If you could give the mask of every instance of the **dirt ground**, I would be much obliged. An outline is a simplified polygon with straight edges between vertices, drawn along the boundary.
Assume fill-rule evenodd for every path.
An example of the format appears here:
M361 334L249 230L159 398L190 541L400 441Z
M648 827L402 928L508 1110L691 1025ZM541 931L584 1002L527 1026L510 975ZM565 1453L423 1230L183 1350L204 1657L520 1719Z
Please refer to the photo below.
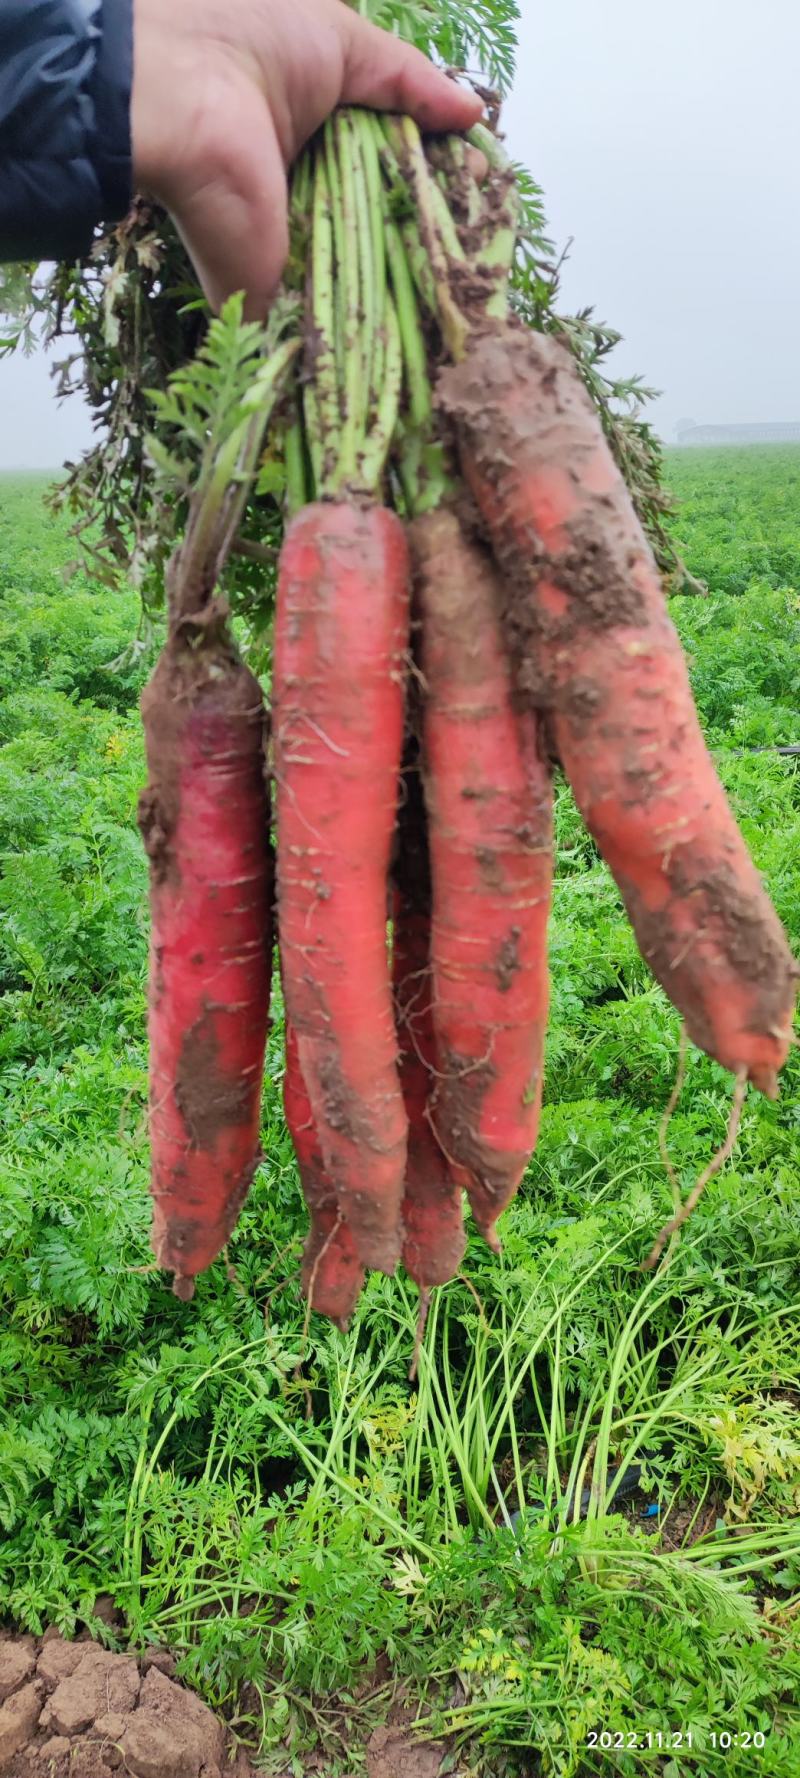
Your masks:
M174 1663L169 1653L153 1650L140 1661L126 1655L112 1654L88 1640L66 1642L52 1629L39 1642L30 1637L0 1638L0 1773L3 1778L149 1778L254 1778L250 1761L212 1712L194 1695L173 1680Z
M258 1778L246 1751L203 1702L174 1679L175 1661L166 1651L151 1650L140 1660L124 1654L112 1654L86 1638L68 1643L52 1628L39 1641L30 1636L0 1636L0 1778ZM417 1744L401 1725L375 1729L365 1750L367 1778L437 1778L445 1750L439 1743ZM321 1774L322 1768L312 1758L308 1771Z

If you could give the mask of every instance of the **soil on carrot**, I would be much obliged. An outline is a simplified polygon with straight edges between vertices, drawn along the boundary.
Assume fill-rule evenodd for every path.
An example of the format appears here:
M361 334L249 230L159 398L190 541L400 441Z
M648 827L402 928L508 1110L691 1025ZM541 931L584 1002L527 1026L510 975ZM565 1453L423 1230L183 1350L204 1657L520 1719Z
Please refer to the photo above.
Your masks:
M195 1146L206 1149L213 1146L222 1128L247 1124L250 1118L251 1081L226 1071L224 1052L219 1040L215 1006L206 1001L200 1017L189 1027L183 1038L175 1083L175 1098L187 1129Z
M458 1165L473 1176L473 1190L477 1195L479 1179L481 1198L487 1205L486 1221L480 1217L476 1208L477 1196L472 1202L473 1216L492 1249L497 1249L497 1238L488 1235L489 1205L493 1196L497 1196L499 1208L507 1199L509 1175L513 1174L518 1157L511 1155L495 1155L478 1135L484 1098L497 1079L497 1072L490 1061L461 1056L448 1049L442 1060L442 1079L434 1101L434 1122L445 1153L458 1157Z
M498 987L503 994L510 990L515 976L521 969L519 954L519 943L521 932L519 927L512 927L499 946L495 967L495 975Z
M765 921L762 897L742 889L735 872L722 863L698 878L687 881L679 849L664 864L664 875L678 903L692 899L698 931L711 938L736 975L753 986L751 1022L755 1030L770 1032L783 1030L787 1015L787 980L797 979L800 972L789 958L778 923ZM674 966L674 932L662 909L652 914L645 907L636 887L620 875L619 883L635 928L640 950L659 981L668 981ZM715 1033L699 994L685 1013L693 1042L713 1054Z
M523 547L508 526L493 541L504 576L505 605L502 615L507 642L515 668L517 690L527 704L555 708L559 695L535 667L536 641L542 637L568 645L574 631L641 623L645 608L631 556L631 524L626 493L620 479L619 492L604 490L594 494L603 516L566 525L570 546L551 559L531 529ZM579 482L586 453L587 409L594 415L567 346L554 339L510 326L498 327L474 343L465 361L442 372L437 391L440 408L468 445L479 479L491 487L514 476L518 463L531 463L539 421L529 408L508 400L517 385L540 381L556 416L540 438L542 474L546 480L550 463L570 462L575 480ZM574 720L593 718L608 688L570 683L560 694ZM533 572L538 581L548 580L559 595L548 602L547 614L528 597ZM647 545L641 536L641 559L647 561ZM594 424L587 435L594 440Z

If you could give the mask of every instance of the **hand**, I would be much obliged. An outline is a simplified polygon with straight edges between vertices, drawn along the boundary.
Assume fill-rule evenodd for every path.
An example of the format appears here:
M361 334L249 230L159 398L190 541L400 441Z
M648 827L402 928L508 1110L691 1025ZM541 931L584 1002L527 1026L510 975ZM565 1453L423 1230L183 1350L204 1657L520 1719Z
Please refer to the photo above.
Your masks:
M281 276L288 250L287 170L308 139L340 102L409 113L427 130L465 129L481 115L480 101L436 69L420 52L363 20L339 0L168 0L134 0L135 61L132 119L135 180L171 210L211 304L217 308L233 290L246 289L250 316L262 316Z

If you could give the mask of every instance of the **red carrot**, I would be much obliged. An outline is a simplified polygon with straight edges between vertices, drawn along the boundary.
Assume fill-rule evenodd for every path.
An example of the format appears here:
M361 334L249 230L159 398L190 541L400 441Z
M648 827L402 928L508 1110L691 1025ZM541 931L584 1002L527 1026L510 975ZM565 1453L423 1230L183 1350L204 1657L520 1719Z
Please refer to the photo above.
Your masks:
M379 507L322 503L303 510L289 528L282 553L275 640L274 715L280 933L285 996L328 1176L362 1263L392 1273L401 1253L400 1217L408 1131L398 1076L386 937L387 881L402 746L404 663L408 632L408 567L404 531L396 516Z
M141 701L150 777L140 803L140 822L151 865L152 916L150 1010L152 1188L154 1200L153 1247L159 1263L175 1273L174 1292L186 1301L193 1295L195 1275L211 1264L229 1238L259 1159L260 1100L270 992L272 890L264 752L266 717L259 684L239 659L218 611L207 620L200 640L175 629Z
M466 1245L460 1184L456 1183L431 1125L431 1103L438 1083L431 997L431 889L424 803L417 761L410 759L404 772L404 796L400 812L393 910L393 979L400 1058L400 1076L409 1124L408 1159L402 1214L404 1227L403 1265L423 1291L452 1279L460 1267Z
M284 1080L284 1110L297 1158L304 1198L310 1214L311 1225L304 1251L302 1285L311 1307L345 1329L364 1283L364 1271L358 1260L351 1231L341 1216L335 1194L327 1177L308 1095L302 1075L296 1037L288 1019L286 1025L286 1070Z
M505 577L505 635L516 665L518 689L531 705L552 711L552 736L580 809L622 892L642 952L686 1022L691 1038L724 1065L773 1096L790 1041L797 975L783 932L746 849L703 741L679 641L669 616L655 563L568 349L554 339L510 328L488 331L442 379L442 403L456 426L465 471Z
M421 620L421 660L424 680L423 755L433 886L432 936L433 1004L440 1082L435 1105L436 1131L450 1162L459 1168L476 1218L487 1240L496 1247L495 1222L517 1189L536 1140L542 1092L543 1052L548 1003L547 930L552 878L552 774L541 753L536 719L513 708L510 669L500 634L498 580L488 552L468 538L454 512L441 509L415 521L411 529Z

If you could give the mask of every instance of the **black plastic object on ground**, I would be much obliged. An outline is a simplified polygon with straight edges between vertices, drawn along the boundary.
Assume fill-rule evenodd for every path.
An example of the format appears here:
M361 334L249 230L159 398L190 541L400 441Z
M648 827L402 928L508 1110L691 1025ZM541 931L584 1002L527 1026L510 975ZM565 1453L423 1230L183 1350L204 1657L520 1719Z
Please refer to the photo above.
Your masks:
M614 1498L612 1506L622 1499L628 1498L640 1488L643 1465L638 1463L628 1465L622 1465L608 1471L606 1493L614 1487ZM510 1515L509 1524L516 1535L524 1521L540 1516L544 1510L543 1505L532 1505ZM587 1517L592 1496L592 1487L583 1488L580 1498L578 1517L582 1520ZM575 1513L575 1493L569 1496L564 1512L564 1519L573 1520ZM654 1517L658 1510L657 1503L648 1503L641 1516Z

